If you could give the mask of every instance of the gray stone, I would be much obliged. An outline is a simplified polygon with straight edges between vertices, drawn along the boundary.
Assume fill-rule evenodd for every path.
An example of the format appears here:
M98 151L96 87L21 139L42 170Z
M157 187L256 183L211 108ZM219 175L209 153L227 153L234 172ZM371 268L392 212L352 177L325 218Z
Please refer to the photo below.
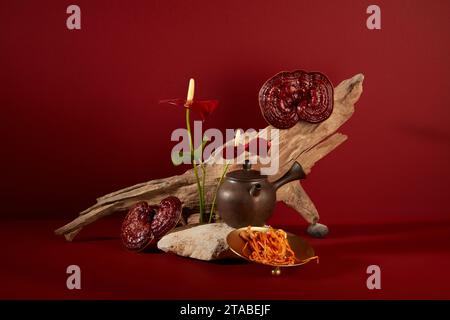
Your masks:
M223 223L212 223L185 228L179 231L175 230L160 239L157 245L159 249L168 252L172 252L182 256L208 261L225 257L227 255L228 247L226 240L227 235L234 229Z
M323 238L328 234L329 230L327 226L323 224L317 223L313 224L311 224L307 229L308 234L316 238Z

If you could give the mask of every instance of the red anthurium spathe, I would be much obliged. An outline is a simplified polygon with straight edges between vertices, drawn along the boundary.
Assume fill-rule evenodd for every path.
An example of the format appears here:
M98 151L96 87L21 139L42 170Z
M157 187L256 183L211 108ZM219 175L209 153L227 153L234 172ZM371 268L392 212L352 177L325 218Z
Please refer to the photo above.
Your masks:
M199 114L203 122L217 107L218 105L218 100L191 100L189 101L184 99L178 98L180 99L173 99L161 100L160 103L166 103L187 108Z

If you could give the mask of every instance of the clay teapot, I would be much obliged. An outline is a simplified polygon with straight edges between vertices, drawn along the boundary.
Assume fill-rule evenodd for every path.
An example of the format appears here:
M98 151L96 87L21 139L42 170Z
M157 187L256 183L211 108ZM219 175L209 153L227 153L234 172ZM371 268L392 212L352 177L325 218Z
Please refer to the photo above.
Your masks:
M251 165L247 159L243 165L243 169L234 171L228 173L218 190L217 199L217 210L222 219L230 226L236 228L248 226L263 226L267 220L272 214L276 203L276 190L285 184L295 180L304 179L306 176L300 164L296 161L290 169L280 178L273 183L269 182L267 175L262 175L259 171L251 169Z

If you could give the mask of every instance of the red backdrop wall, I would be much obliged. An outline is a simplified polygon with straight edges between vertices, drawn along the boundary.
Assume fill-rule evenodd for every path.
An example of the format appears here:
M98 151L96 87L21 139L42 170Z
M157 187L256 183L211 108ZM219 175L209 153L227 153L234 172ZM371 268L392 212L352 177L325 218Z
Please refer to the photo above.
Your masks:
M345 144L317 164L304 186L317 204L322 217L339 215L372 218L380 214L404 215L405 219L418 214L448 215L450 118L449 1L376 1L382 12L382 30L368 30L366 9L373 1L126 1L58 1L41 0L37 1L0 1L0 95L1 173L0 196L2 218L39 217L71 217L92 203L97 196L136 183L182 172L187 168L173 167L170 160L171 131L185 124L182 110L156 103L161 98L184 97L189 76L197 79L197 97L220 99L220 107L207 122L207 127L230 128L262 128L266 125L259 111L257 96L260 87L266 79L281 70L318 70L326 73L335 84L360 72L365 73L364 91L354 116L341 130L351 137ZM66 28L66 7L73 3L79 4L82 14L82 30L72 32Z

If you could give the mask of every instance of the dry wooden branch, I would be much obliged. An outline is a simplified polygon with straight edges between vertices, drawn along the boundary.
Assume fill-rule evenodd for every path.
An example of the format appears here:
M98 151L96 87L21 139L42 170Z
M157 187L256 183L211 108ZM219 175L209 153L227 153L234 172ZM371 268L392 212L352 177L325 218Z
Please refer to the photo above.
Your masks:
M354 111L354 105L358 100L362 92L362 85L364 78L363 74L358 74L342 82L334 90L334 109L332 115L324 122L317 124L313 124L302 122L289 129L279 131L279 174L272 176L271 180L275 179L288 170L294 161L298 161L308 175L314 164L346 140L347 136L336 132L340 126L350 118ZM105 216L127 208L140 201L146 201L151 204L158 204L160 200L169 195L177 196L183 202L183 206L194 211L198 208L198 200L195 177L192 168L181 175L146 182L123 189L98 198L96 204L80 213L75 220L54 231L58 235L64 235L67 240L71 241L83 227ZM295 182L285 185L277 191L277 199L292 207L302 215L308 223L316 223L319 219L319 215L315 206L300 184ZM212 158L206 161L206 177L205 188L209 206L216 185L223 170L223 165L213 164ZM237 169L237 165L231 165L229 170ZM270 126L265 129L270 132Z

